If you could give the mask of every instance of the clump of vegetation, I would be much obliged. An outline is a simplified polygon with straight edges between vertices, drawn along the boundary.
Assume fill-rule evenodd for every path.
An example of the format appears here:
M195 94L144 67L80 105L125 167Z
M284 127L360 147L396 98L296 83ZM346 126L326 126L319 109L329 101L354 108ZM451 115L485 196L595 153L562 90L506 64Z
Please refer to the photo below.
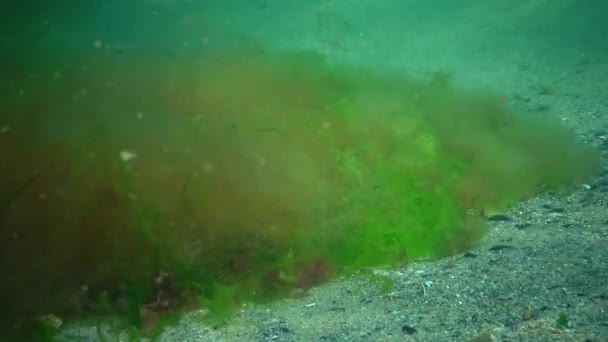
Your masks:
M567 329L569 326L569 319L567 315L565 313L561 312L556 320L556 327L559 329Z
M473 94L454 89L444 77L423 80L355 67L330 65L315 53L274 53L239 49L194 56L166 57L133 52L119 56L107 54L62 56L62 60L30 61L6 73L11 81L2 85L2 112L10 131L0 136L0 192L5 200L0 212L0 260L5 288L16 289L4 295L3 320L49 314L62 317L112 309L126 314L140 325L142 308L166 312L202 305L221 317L245 302L264 301L317 285L336 274L347 274L364 267L403 264L412 259L445 256L461 251L485 231L482 222L469 210L499 208L541 191L584 179L599 170L597 153L579 144L563 127L544 119L512 113L492 94ZM171 291L155 281L157 274L171 274Z

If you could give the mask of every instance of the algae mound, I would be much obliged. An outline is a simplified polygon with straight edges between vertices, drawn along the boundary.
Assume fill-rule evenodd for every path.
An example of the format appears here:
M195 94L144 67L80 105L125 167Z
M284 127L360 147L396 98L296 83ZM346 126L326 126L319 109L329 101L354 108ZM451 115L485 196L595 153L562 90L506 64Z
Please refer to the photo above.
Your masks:
M31 61L6 72L11 81L3 85L2 117L9 130L0 136L0 193L6 201L0 212L4 285L15 290L5 299L4 317L50 314L64 315L94 311L101 295L116 309L133 311L152 291L149 279L161 269L172 271L184 292L201 294L203 303L219 312L245 301L266 300L296 288L307 289L332 276L369 266L398 265L417 258L439 257L462 251L484 232L480 218L469 212L503 207L538 192L585 179L598 171L599 159L595 151L578 144L568 131L548 119L513 113L494 95L465 92L454 88L440 76L427 81L358 67L330 65L314 53L271 53L239 49L196 56L167 57L146 55L76 54L57 61ZM119 305L124 297L131 301L126 307Z

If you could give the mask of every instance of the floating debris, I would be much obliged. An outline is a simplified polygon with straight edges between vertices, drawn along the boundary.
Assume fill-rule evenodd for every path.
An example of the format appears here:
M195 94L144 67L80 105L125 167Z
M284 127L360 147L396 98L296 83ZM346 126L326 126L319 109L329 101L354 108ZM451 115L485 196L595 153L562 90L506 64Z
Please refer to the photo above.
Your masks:
M120 157L122 161L127 162L137 157L137 155L135 152L127 150L124 150L120 152Z

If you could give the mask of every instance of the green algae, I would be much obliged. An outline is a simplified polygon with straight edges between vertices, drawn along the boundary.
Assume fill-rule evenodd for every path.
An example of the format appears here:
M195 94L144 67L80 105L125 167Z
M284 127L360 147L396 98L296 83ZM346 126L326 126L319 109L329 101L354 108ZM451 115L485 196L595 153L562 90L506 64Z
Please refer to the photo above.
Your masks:
M160 268L173 272L180 285L197 284L199 303L223 319L245 302L262 302L315 286L332 277L375 266L401 266L414 259L444 257L464 250L485 232L480 217L470 212L499 209L536 193L586 179L599 171L598 153L578 143L568 131L552 120L512 112L495 95L456 90L442 74L427 81L390 72L326 63L322 57L311 52L275 53L236 49L188 57L166 58L161 56L129 55L74 56L70 67L48 61L32 66L32 73L53 75L49 71L61 67L61 84L51 77L28 77L12 74L15 94L7 97L3 111L12 131L0 137L2 156L0 192L12 202L0 218L3 270L18 305L6 308L7 317L49 314L68 315L89 312L99 294L104 294L106 308L139 288L129 305L130 316L136 316L133 302L147 302L141 288L153 295L149 282ZM15 184L23 184L34 169L40 174L14 199ZM78 294L84 284L90 290L86 295ZM57 294L53 301L46 300L51 292ZM120 158L126 150L133 158Z

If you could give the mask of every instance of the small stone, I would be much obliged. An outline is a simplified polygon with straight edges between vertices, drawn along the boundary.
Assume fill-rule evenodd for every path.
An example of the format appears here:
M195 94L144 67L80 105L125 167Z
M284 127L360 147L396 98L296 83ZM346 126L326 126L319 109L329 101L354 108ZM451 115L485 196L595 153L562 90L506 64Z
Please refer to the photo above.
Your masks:
M402 332L407 335L413 335L417 333L417 330L414 328L408 325L403 325L402 328Z
M477 256L477 254L471 251L467 251L463 256L467 258L476 258Z
M596 138L601 139L605 139L608 134L608 132L605 130L598 130L594 132L593 133L593 134Z
M551 106L547 104L541 103L531 108L527 111L536 112L546 112L551 109Z
M488 217L487 220L493 222L508 222L513 220L508 216L503 214L502 214L496 214Z
M0 132L1 134L5 134L9 132L10 130L10 125L4 125L0 127Z
M515 247L514 246L499 244L498 245L494 245L487 250L492 251L498 251L511 249L515 249Z

